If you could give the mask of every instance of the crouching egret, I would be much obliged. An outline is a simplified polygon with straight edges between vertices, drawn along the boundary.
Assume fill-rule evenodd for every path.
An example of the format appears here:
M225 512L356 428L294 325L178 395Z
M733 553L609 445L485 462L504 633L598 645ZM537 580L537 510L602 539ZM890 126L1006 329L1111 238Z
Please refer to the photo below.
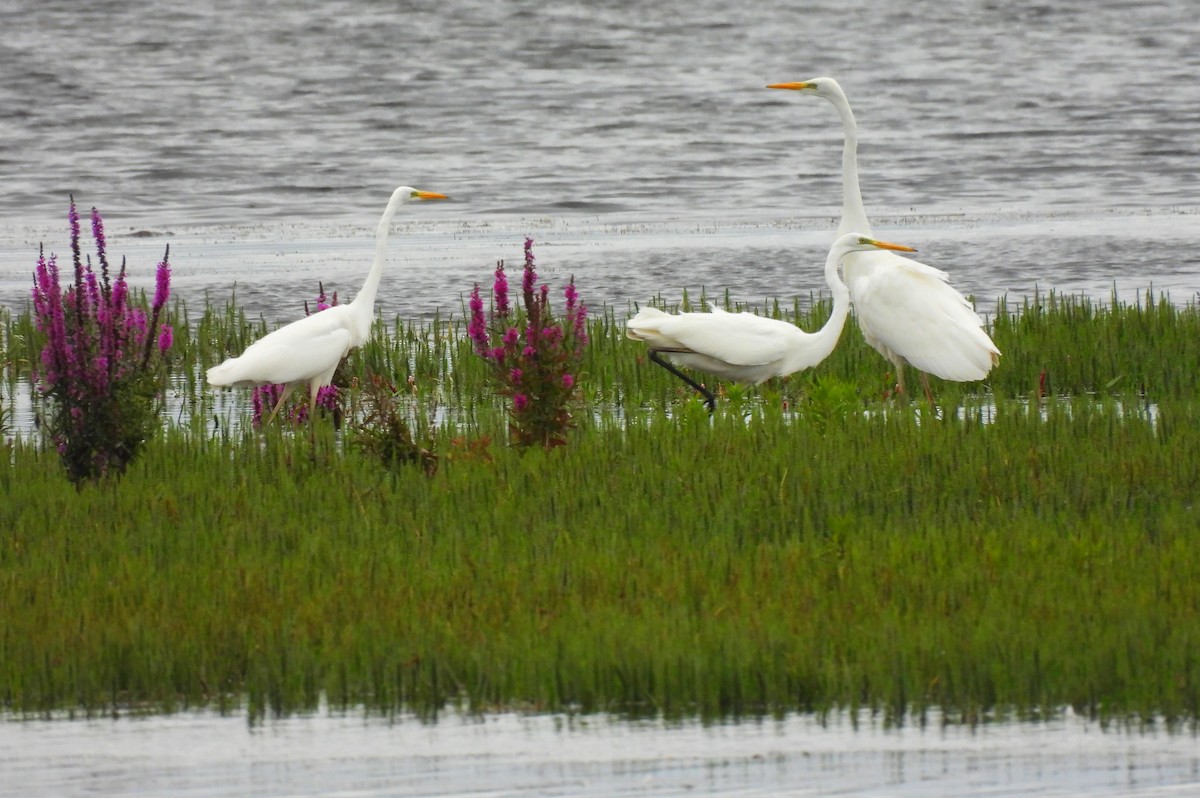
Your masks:
M238 357L229 358L207 370L207 382L213 386L251 386L265 384L281 384L285 387L271 414L272 420L295 387L307 383L310 392L309 416L312 420L318 391L330 383L337 366L350 350L363 344L369 338L374 306L386 253L391 221L401 204L417 200L446 199L443 194L418 190L408 186L401 186L393 192L377 227L374 262L363 286L351 303L333 306L300 319L272 332L253 343Z
M964 382L984 379L1002 354L984 330L984 323L966 298L950 285L947 272L886 251L854 253L842 265L857 321L866 342L891 362L896 370L898 391L904 395L904 364L918 368L927 396L932 401L927 372L946 380ZM843 209L838 235L853 231L872 236L861 195L857 163L857 126L847 97L835 79L823 77L806 81L770 84L767 88L793 90L822 97L834 105L842 121L844 137L842 163L843 185Z
M713 308L711 312L669 314L652 307L645 308L626 322L626 337L647 343L651 359L703 394L711 412L716 405L713 393L677 369L676 365L711 374L721 379L758 384L772 377L783 376L817 365L832 352L841 334L849 308L850 294L839 275L839 265L851 253L875 250L916 251L907 246L880 241L853 232L839 237L830 250L825 265L825 278L834 298L831 317L819 331L809 333L788 322L746 312L730 313Z

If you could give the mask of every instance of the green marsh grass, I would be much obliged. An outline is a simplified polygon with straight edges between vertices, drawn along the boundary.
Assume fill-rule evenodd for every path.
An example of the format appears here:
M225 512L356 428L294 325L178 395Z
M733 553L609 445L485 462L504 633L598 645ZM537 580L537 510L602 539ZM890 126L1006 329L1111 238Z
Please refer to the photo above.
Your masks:
M567 447L523 452L505 446L503 404L483 391L484 373L456 319L380 325L374 342L351 360L352 375L384 374L444 412L432 430L439 470L383 469L324 421L316 443L286 428L212 427L206 418L168 426L120 480L76 491L37 441L17 441L0 476L0 705L15 713L167 711L201 704L258 716L330 705L384 713L507 708L709 718L865 707L897 720L936 709L969 723L997 716L1033 717L1069 706L1099 719L1195 722L1200 715L1200 509L1200 407L1196 392L1200 320L1195 308L1156 303L1152 310L1048 296L996 315L992 328L1005 359L984 386L934 383L942 409L884 401L887 365L849 324L842 345L821 368L776 385L728 390L714 415L623 335L624 309L594 316L578 427ZM231 306L205 310L190 326L178 374L197 374L260 329ZM176 390L204 414L214 406L199 378L177 376ZM820 325L826 304L797 309L802 326ZM6 333L8 363L22 344ZM1043 370L1053 393L1035 396Z

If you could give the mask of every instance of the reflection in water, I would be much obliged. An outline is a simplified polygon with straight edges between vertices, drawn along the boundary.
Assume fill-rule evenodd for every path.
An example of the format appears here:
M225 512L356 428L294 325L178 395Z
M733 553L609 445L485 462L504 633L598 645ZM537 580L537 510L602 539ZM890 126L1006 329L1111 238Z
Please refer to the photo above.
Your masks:
M273 796L544 795L823 795L910 796L1059 795L1195 795L1200 788L1200 747L1192 734L1130 729L1107 730L1068 714L1043 722L999 722L972 729L956 726L886 728L865 714L856 725L844 714L822 724L810 716L712 724L621 721L609 718L503 714L474 719L450 717L432 724L405 717L393 722L330 714L282 719L251 727L244 718L195 713L163 717L78 721L0 721L0 761L6 762L0 795L42 796L107 795Z

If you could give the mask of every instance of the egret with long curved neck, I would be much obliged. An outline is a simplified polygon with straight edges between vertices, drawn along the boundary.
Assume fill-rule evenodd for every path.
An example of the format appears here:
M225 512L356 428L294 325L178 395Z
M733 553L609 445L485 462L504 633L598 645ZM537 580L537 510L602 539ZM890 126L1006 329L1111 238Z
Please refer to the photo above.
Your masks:
M984 330L984 322L965 297L949 285L947 272L887 251L856 253L845 260L843 268L857 320L865 340L895 366L899 394L904 394L904 367L906 363L918 369L927 396L932 400L927 373L952 381L972 381L984 379L1002 354ZM844 142L842 155L843 207L837 234L856 231L872 236L860 190L857 160L857 127L851 107L840 85L833 78L823 77L806 81L771 84L767 88L793 90L822 97L834 105L843 125Z
M825 265L825 278L834 299L830 317L819 331L809 333L788 322L746 312L729 313L714 307L711 312L669 314L652 307L645 308L626 322L626 337L647 343L651 359L703 394L711 412L716 403L712 391L675 368L681 366L733 381L759 384L772 377L780 377L817 365L831 354L840 337L850 307L850 293L839 275L839 265L850 253L881 250L916 251L908 247L875 240L865 235L850 233L838 238L830 250Z
M365 343L370 335L376 297L386 256L391 221L401 205L409 201L445 199L443 194L418 190L408 186L401 186L393 192L377 227L374 261L363 286L352 302L344 305L336 305L298 320L270 333L252 344L240 356L227 359L207 371L208 384L215 386L249 386L282 383L285 387L271 414L271 420L295 387L307 383L310 393L309 416L312 420L318 391L331 383L336 367L350 350Z

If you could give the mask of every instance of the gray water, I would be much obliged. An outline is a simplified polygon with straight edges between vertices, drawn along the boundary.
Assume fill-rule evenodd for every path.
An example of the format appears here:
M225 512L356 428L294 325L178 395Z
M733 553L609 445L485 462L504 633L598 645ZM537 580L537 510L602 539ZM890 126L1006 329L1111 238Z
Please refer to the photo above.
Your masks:
M65 254L67 194L105 214L111 254L128 256L133 284L152 286L153 265L170 243L174 291L192 307L230 299L273 323L298 317L320 281L349 299L371 263L374 225L392 188L402 183L449 194L452 201L406 207L396 224L378 304L386 320L459 312L461 296L502 258L519 263L523 236L534 236L540 271L554 281L574 273L585 301L618 307L705 290L753 303L822 291L821 267L840 208L840 125L823 100L764 89L767 83L832 74L842 82L858 115L863 194L878 235L915 246L987 311L998 298L1049 290L1130 300L1150 289L1192 303L1200 290L1200 46L1195 0L1157 2L954 0L723 3L712 0L625 2L171 2L0 0L0 307L24 308L39 243ZM828 730L800 717L780 725L564 727L563 720L502 717L489 724L381 725L299 718L251 730L241 721L201 715L135 721L0 723L0 792L25 795L807 794L946 795L1194 794L1198 780L1195 740L1103 732L1085 724L1004 725L972 734Z
M0 724L0 761L6 762L0 795L28 796L353 796L360 798L383 796L684 796L960 796L1195 796L1200 788L1200 749L1194 736L1155 730L1108 730L1069 715L1035 723L995 723L973 729L955 726L885 728L864 715L855 726L848 715L834 716L823 724L808 716L789 716L779 720L717 724L618 721L610 718L504 714L473 718L451 717L429 725L407 717L395 723L329 714L280 720L252 727L240 718L197 713L171 717L68 722L40 721Z
M0 11L0 304L19 308L26 299L38 243L66 252L66 194L106 215L112 253L128 255L135 281L147 286L164 243L171 242L177 294L196 304L230 297L273 322L296 318L321 279L347 297L357 291L371 258L373 227L393 186L404 183L449 194L454 201L404 208L379 302L385 320L460 311L460 297L502 257L519 263L523 236L535 236L541 269L552 277L575 274L585 299L619 306L706 289L753 303L822 290L821 266L840 207L840 128L832 107L820 99L764 89L766 83L829 74L841 79L858 116L863 194L879 235L916 246L987 310L997 297L1050 289L1128 299L1147 289L1168 291L1176 302L1194 301L1200 282L1198 176L1200 161L1200 21L1191 0L1022 2L925 0L725 3L708 0L600 3L442 2L62 2L3 0Z

